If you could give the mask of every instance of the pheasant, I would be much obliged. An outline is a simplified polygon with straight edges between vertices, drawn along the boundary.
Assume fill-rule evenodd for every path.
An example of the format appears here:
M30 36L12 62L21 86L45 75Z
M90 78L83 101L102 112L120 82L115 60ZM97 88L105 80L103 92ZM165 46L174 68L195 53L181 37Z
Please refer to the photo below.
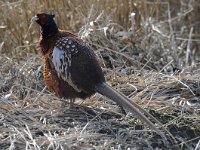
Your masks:
M59 30L57 25L54 19L55 15L50 14L46 13L39 13L31 19L41 26L41 33L39 41L40 50L43 57L44 63L44 79L45 83L50 91L55 93L59 97L73 100L77 98L85 99L91 96L97 92L105 96L114 101L119 105L128 110L132 113L136 115L141 121L145 123L159 134L164 135L144 114L148 115L150 117L155 121L161 125L157 120L142 108L129 99L124 95L114 89L106 83L104 75L93 50L86 42L76 35L69 32L63 30Z

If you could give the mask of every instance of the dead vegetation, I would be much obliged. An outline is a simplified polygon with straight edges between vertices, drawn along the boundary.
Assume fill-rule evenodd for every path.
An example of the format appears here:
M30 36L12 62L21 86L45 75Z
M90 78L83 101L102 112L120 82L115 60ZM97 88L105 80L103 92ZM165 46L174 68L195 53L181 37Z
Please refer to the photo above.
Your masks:
M106 75L107 80L111 85L147 110L161 122L172 134L178 142L175 146L185 149L200 149L200 143L200 82L199 58L200 36L200 5L197 0L180 0L176 1L168 0L163 1L131 0L85 0L81 1L77 0L33 1L27 0L13 1L0 1L0 35L0 98L0 149L99 149L168 149L174 147L145 126L131 114L123 115L117 105L111 101L97 94L86 101L77 100L74 106L70 107L66 100L61 100L48 91L43 83L42 69L42 62L37 45L39 30L37 26L31 24L30 20L36 13L42 11L55 13L60 28L75 32L90 43L98 56Z

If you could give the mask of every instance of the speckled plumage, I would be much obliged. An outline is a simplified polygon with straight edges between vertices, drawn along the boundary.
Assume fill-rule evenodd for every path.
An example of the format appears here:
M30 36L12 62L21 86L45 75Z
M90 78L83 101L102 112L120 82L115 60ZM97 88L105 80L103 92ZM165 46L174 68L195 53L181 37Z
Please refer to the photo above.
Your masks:
M80 98L84 99L90 96L95 93L94 89L94 85L105 81L101 68L98 63L98 62L94 53L89 46L80 39L79 38L75 39L76 36L71 33L64 31L59 31L54 35L47 39L40 38L39 43L44 60L44 79L47 86L49 90L55 93L59 97L72 99L76 98ZM86 58L87 62L84 61Z

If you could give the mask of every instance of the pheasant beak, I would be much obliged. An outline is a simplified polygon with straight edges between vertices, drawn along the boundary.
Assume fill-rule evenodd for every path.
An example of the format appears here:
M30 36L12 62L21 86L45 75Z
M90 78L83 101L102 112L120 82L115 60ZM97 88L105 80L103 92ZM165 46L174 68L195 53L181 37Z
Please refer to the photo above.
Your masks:
M33 21L38 21L39 19L39 17L37 15L35 16L30 20Z

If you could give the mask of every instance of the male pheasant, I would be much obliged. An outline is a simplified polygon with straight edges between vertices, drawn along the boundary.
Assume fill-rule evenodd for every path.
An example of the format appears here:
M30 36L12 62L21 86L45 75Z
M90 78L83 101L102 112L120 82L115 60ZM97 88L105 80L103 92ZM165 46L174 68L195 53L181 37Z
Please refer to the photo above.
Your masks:
M41 27L41 35L39 40L39 44L44 61L44 79L47 86L50 91L54 92L57 96L68 99L73 99L78 98L85 99L89 97L97 92L111 99L121 106L128 110L137 116L145 123L148 125L159 134L161 135L161 131L148 119L143 115L140 111L148 115L155 120L152 116L143 109L120 93L115 90L106 83L104 77L103 72L99 64L94 52L90 46L84 41L77 36L69 32L58 29L57 25L54 20L54 15L45 13L40 13L33 17L33 20L38 23Z

